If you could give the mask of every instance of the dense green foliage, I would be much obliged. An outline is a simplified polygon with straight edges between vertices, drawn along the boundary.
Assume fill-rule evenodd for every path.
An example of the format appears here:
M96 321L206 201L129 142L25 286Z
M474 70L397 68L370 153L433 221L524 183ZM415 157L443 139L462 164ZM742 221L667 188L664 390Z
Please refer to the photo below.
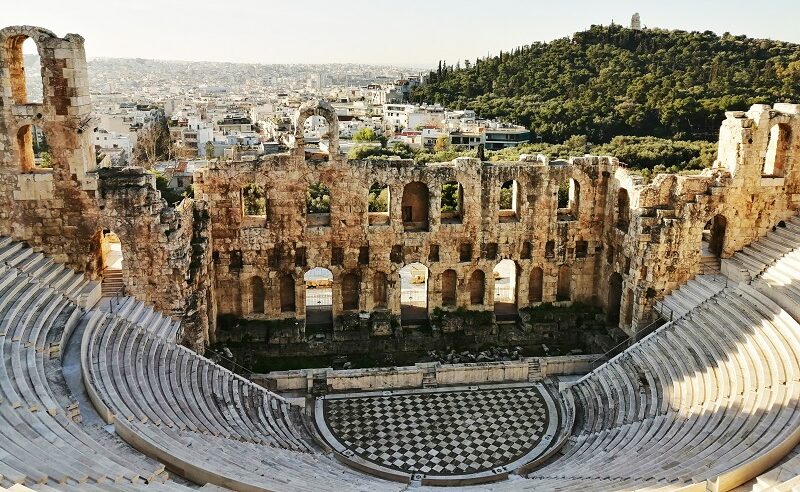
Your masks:
M330 213L330 191L327 186L321 183L317 183L310 186L307 191L307 213Z
M459 184L456 182L448 182L442 185L441 196L441 202L440 204L442 212L456 212L460 211L461 205L461 199L459 191Z
M353 134L352 140L358 142L374 142L378 140L378 136L372 128L365 127L360 129Z
M389 202L389 190L388 186L376 183L371 186L369 191L368 208L368 212L378 212L383 213L388 212Z
M651 136L681 140L715 140L725 110L746 109L750 104L800 100L800 45L733 35L651 29L636 31L616 26L595 26L572 37L520 47L509 53L452 66L444 64L430 74L429 82L414 91L412 98L418 102L438 103L451 107L475 109L482 117L497 117L530 127L536 140L559 142L575 135L586 135L591 142L607 142L620 135Z

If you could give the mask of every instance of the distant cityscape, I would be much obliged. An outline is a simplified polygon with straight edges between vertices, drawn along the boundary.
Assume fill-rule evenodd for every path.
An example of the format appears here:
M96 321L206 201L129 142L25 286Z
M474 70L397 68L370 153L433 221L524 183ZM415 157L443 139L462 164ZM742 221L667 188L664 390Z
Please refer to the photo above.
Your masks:
M474 149L482 145L486 150L496 150L530 141L530 132L525 128L498 121L480 119L473 110L410 103L411 90L424 82L427 72L401 66L352 64L276 64L272 65L101 58L87 61L95 120L95 148L100 166L145 165L168 175L173 186L180 188L191 182L191 173L211 159L237 158L248 159L285 150L291 144L298 107L305 101L318 98L329 100L336 110L340 124L341 151L346 152L357 145L351 139L360 131L367 128L386 145L403 144L413 149L433 149L439 141L459 150ZM153 126L166 124L170 138L168 158L153 162L143 162L135 156L143 134L150 143ZM324 117L313 117L303 122L306 145L325 147L328 128ZM29 95L34 100L41 99L41 84L38 76L39 56L26 54L25 61ZM40 132L34 132L37 147L45 151Z

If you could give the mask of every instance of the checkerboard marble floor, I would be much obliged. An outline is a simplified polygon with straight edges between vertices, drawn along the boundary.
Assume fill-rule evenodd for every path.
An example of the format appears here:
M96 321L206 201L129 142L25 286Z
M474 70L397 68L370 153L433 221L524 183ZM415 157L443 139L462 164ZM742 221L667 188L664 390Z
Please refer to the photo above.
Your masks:
M330 431L337 440L356 455L378 465L410 474L441 475L463 475L482 472L511 463L525 455L538 444L545 432L549 417L546 403L537 387L530 387L428 392L394 395L378 395L340 399L326 399L324 403L324 419Z

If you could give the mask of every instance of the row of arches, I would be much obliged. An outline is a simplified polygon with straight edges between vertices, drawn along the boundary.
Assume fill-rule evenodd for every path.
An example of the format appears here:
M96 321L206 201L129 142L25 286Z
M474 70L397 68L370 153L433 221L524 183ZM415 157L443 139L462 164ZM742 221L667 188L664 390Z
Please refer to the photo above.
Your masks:
M428 231L430 215L430 189L425 183L414 181L404 186L400 203L402 221L406 231ZM457 181L449 181L441 184L439 204L440 217L442 224L459 224L463 221L465 204L463 186ZM391 209L391 193L388 185L376 182L369 187L367 198L367 205L371 225L387 224ZM504 222L518 220L520 216L521 188L517 180L510 180L500 184L498 203L498 220ZM246 217L259 217L266 218L268 209L267 191L263 185L251 183L241 187L241 200L242 214ZM574 179L569 179L565 187L559 188L558 197L558 213L562 220L568 216L574 219L578 217L580 202L580 184ZM306 214L330 214L332 194L329 187L322 182L310 184L306 192ZM619 193L625 193L624 210L617 215L627 217L629 213L628 209L627 192L621 189ZM321 225L315 221L311 225Z
M406 265L397 272L400 285L400 313L403 321L427 319L428 311L430 272L424 264L415 262ZM305 272L303 276L306 322L312 325L323 325L332 323L334 275L328 268L314 267ZM462 280L454 269L448 269L440 274L441 305L446 308L459 305L459 292L465 289L464 297L471 306L481 306L487 304L487 273L481 269L475 269ZM515 262L504 258L491 270L493 305L496 312L506 314L515 314L518 306L518 295L519 271ZM361 289L362 277L359 272L351 271L341 274L340 281L341 311L358 311L361 304ZM281 313L297 312L295 275L283 273L278 280ZM389 277L385 272L378 271L372 274L372 304L374 309L387 309L389 305L388 293ZM250 304L248 308L249 314L263 314L266 309L267 290L262 278L256 276L249 279ZM544 273L542 268L536 267L531 270L528 280L528 303L535 304L543 301ZM567 301L571 299L571 268L563 264L558 270L556 301Z

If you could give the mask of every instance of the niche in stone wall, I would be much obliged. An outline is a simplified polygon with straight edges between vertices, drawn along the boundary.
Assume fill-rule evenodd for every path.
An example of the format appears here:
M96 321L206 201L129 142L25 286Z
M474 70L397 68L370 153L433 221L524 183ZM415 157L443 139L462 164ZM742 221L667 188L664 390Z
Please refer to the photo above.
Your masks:
M386 273L377 270L373 275L373 303L375 309L386 309L388 305L388 294L387 290L388 278Z
M475 305L480 305L484 304L485 296L485 274L482 270L478 269L471 274L469 281L470 304Z
M459 258L460 262L472 262L472 243L461 243L459 247Z
M355 272L347 272L342 277L341 285L342 305L342 309L346 311L359 310L360 290L360 276Z
M457 300L457 275L455 271L449 268L442 273L442 305L446 307L452 307L456 306Z
M424 183L418 182L410 182L404 188L401 203L401 207L402 219L405 231L412 232L427 231L429 227L429 204L430 200L428 187Z
M628 193L626 189L620 188L617 194L616 221L616 227L627 234L630 221L630 201Z
M531 271L529 279L528 299L529 303L538 303L543 301L543 270L539 267L534 267Z
M571 298L571 268L567 265L560 265L558 272L557 286L556 301L569 301Z
M251 299L250 314L263 314L265 309L265 292L263 280L259 277L252 277L250 280L250 289Z
M296 311L295 279L290 273L284 273L280 278L280 309L282 313L291 312Z

